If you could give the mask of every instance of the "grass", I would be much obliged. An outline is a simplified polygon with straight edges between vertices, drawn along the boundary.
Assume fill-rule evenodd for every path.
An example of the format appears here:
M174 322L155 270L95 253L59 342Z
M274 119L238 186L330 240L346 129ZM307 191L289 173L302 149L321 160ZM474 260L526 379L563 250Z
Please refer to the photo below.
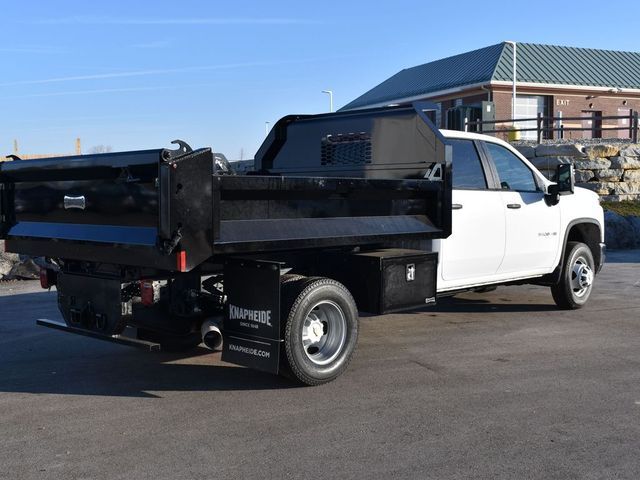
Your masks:
M623 201L619 202L601 202L602 207L606 210L612 211L621 215L626 216L636 216L640 217L640 201Z

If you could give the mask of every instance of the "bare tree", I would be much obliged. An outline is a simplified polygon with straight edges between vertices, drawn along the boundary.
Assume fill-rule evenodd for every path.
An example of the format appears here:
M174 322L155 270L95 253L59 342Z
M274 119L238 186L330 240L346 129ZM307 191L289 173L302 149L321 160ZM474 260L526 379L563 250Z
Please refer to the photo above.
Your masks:
M109 145L97 145L95 146L94 146L89 149L89 153L91 154L108 153L112 151L112 147Z

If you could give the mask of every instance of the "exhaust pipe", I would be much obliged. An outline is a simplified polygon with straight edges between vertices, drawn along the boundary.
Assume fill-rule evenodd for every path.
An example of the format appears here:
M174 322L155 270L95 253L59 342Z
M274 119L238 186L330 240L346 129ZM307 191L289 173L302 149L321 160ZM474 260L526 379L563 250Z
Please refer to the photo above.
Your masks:
M203 322L201 328L202 340L206 347L212 350L218 350L221 348L223 340L219 321L212 319L208 319Z

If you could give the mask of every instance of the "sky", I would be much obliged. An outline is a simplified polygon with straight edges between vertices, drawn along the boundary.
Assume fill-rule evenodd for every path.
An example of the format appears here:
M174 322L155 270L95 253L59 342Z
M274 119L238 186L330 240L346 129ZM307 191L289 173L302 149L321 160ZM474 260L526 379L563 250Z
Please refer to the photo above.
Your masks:
M81 138L84 152L101 144L117 151L164 147L178 137L195 148L209 146L231 159L252 158L265 136L265 121L271 125L284 115L295 113L320 113L329 111L329 97L321 90L333 90L336 110L401 69L508 40L640 52L640 2L636 1L474 1L280 1L163 1L0 1L2 16L0 59L4 67L0 82L0 154L12 154L14 138L18 141L20 154L72 153L76 136Z

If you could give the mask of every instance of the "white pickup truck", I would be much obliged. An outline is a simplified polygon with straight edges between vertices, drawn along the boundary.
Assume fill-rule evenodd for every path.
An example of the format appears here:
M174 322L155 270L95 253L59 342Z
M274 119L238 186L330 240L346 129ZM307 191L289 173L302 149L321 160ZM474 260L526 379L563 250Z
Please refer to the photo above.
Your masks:
M604 261L604 224L603 211L596 193L567 184L555 201L550 201L549 192L557 185L545 178L531 163L509 144L493 137L465 132L440 130L453 147L452 234L448 238L434 241L434 249L439 251L438 292L443 293L464 289L481 289L493 285L514 282L538 283L550 286L555 303L562 308L579 308L587 302L591 292L595 275L601 268ZM565 175L572 175L567 165Z

